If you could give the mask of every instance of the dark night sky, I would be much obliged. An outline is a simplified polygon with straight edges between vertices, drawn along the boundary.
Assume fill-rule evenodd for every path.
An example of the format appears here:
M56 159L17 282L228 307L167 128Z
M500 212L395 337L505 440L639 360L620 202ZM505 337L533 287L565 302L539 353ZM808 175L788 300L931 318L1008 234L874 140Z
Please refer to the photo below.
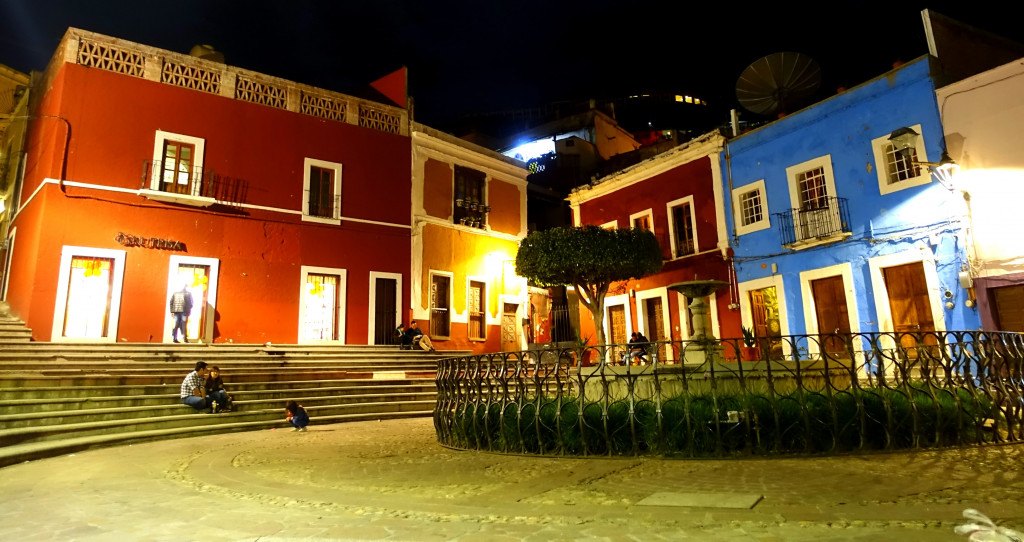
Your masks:
M753 7L739 7L742 3L623 0L557 1L351 0L178 0L158 3L145 0L0 0L0 63L25 71L43 69L66 28L72 26L186 54L193 45L206 42L224 53L230 65L338 91L355 93L373 80L406 64L418 120L443 128L460 115L538 106L550 101L608 98L645 92L692 93L725 108L735 107L734 85L742 69L761 56L780 51L796 51L812 56L822 67L823 88L854 85L886 72L896 59L909 60L928 52L919 11L926 8L1019 42L1024 42L1024 26L1005 12L1006 2L920 2L901 0L861 2L759 2Z

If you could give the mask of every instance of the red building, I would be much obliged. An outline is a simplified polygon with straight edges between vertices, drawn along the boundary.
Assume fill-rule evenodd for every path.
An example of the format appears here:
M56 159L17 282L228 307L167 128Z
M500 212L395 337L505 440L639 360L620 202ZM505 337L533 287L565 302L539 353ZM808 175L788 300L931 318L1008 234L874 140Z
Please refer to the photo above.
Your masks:
M615 174L602 178L590 186L574 190L570 197L574 225L596 225L609 228L640 228L652 231L662 246L664 267L658 274L613 285L605 302L605 336L609 343L622 344L627 342L632 331L639 331L652 341L689 339L694 332L687 306L692 301L667 287L683 281L714 279L730 282L729 286L709 296L707 300L711 308L711 334L717 337L739 337L739 313L731 308L737 303L734 289L735 281L730 280L731 264L724 220L720 156L725 139L715 131ZM594 325L586 309L581 310L581 337L594 336Z
M235 68L216 61L162 50L69 28L42 79L34 87L23 180L15 192L8 243L8 278L4 293L13 313L28 323L36 340L168 342L173 321L167 308L171 293L186 286L196 300L189 323L189 339L205 342L321 342L368 344L391 342L394 327L410 307L401 285L409 285L411 243L411 147L406 110Z

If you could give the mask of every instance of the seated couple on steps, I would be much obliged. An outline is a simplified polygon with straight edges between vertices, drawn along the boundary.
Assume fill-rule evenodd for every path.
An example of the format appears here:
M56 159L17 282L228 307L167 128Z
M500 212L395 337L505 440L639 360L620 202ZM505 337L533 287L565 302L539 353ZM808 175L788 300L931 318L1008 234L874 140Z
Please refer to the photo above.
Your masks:
M418 326L418 322L414 321L407 328L403 325L399 325L395 332L399 337L400 349L406 350L418 347L429 352L434 352L436 351L432 344L430 338L421 331Z
M210 413L226 412L231 410L231 398L223 387L223 382L219 374L219 368L215 366L209 370L205 361L198 361L195 366L195 370L187 374L181 385L180 392L180 402L199 411Z

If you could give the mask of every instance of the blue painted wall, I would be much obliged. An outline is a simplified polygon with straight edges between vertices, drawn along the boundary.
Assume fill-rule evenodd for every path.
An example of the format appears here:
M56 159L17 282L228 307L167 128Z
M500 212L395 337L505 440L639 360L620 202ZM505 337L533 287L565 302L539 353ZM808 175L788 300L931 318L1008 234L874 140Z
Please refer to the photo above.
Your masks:
M799 272L851 262L860 331L879 331L868 263L869 258L923 248L934 255L940 288L936 295L953 292L954 309L944 309L946 330L979 329L981 324L976 310L964 306L968 293L959 286L958 274L965 261L961 222L963 198L936 182L883 195L879 189L872 140L903 126L921 125L928 161L937 162L942 152L942 129L927 55L870 81L729 141L723 156L727 222L734 251L738 283L772 275L772 263L782 277L787 311L781 317L788 322L790 335L806 332ZM851 235L841 242L794 251L783 246L777 213L792 208L786 168L830 154L837 194L830 195L848 199ZM732 188L764 179L771 228L737 236L731 200Z

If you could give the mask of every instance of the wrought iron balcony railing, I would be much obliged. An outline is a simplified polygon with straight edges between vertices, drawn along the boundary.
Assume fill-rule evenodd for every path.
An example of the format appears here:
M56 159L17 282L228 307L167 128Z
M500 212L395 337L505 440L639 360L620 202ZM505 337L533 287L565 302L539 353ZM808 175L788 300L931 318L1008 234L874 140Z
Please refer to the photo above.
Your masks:
M847 198L829 197L819 199L816 205L802 208L795 208L779 213L775 213L776 222L779 226L783 246L794 247L818 241L824 241L835 240L851 233Z
M220 175L210 170L204 170L200 165L184 168L176 167L167 161L159 160L145 160L143 166L141 189L153 192L161 192L171 195L185 196L187 198L206 199L225 204L236 204L245 202L248 190L247 180Z

